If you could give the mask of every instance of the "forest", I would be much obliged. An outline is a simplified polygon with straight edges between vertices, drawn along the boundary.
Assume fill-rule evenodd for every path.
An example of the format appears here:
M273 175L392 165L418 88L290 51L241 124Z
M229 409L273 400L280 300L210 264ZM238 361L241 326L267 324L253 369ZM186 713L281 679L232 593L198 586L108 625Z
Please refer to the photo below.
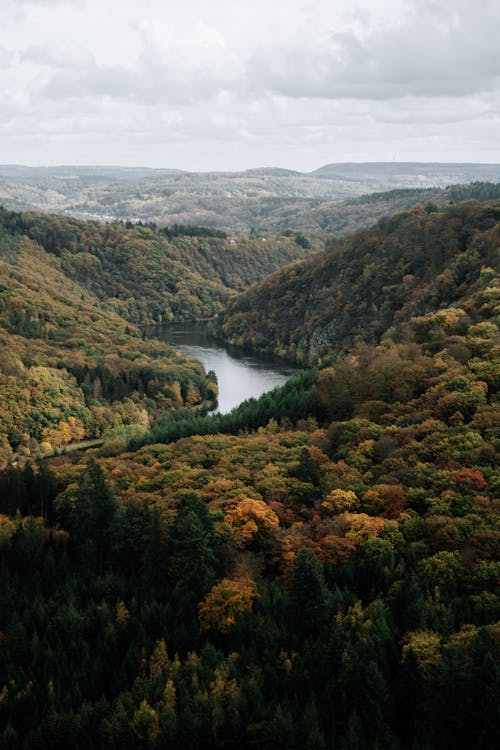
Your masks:
M393 216L282 270L230 300L218 321L220 333L245 346L276 351L305 365L284 387L245 402L227 415L204 416L181 402L120 444L31 461L26 455L0 473L0 748L11 749L261 748L295 750L448 750L472 747L487 750L500 746L499 452L499 295L500 203L475 201L440 208L432 204ZM71 359L68 339L46 338L76 383L91 385L98 371L104 403L118 386L99 369L99 353L87 364ZM37 244L37 264L55 276L50 290L61 316L91 298L76 295L66 307L55 297L62 260ZM100 320L113 322L125 348L161 345L140 339L133 324L100 302ZM12 279L26 279L29 253L26 249ZM18 344L40 340L10 331ZM4 240L5 256L21 251Z
M93 292L99 300L131 322L147 324L208 318L221 310L231 291L240 291L282 266L303 256L306 249L292 236L251 237L245 234L227 238L224 232L193 226L160 227L154 223L146 224L114 221L110 223L86 222L63 216L26 213L22 214L0 209L0 229L4 237L16 239L26 237L59 261L59 267L67 278ZM323 243L315 238L315 249L323 249Z
M318 362L332 354L348 350L358 337L367 343L376 343L385 332L414 316L421 316L446 307L456 306L460 300L489 277L495 277L498 267L500 205L498 201L470 201L440 208L431 203L384 218L369 229L359 231L345 239L331 242L324 252L287 266L231 300L220 317L221 332L232 344L273 353L306 364Z
M236 290L241 290L279 266L323 247L321 240L296 235L263 238L243 236L228 239L222 231L193 226L169 227L75 221L66 217L16 213L0 208L0 395L0 469L17 455L42 457L83 438L105 438L125 445L129 438L150 428L154 423L182 407L205 411L217 400L217 383L196 363L156 340L144 339L144 327L212 317Z
M368 227L383 216L429 201L442 205L469 199L488 200L499 197L500 167L496 164L473 164L380 162L374 163L329 164L308 173L276 168L251 169L241 172L184 172L180 170L102 167L65 166L36 168L0 165L0 203L13 210L66 214L85 219L136 221L172 226L200 225L206 229L228 233L257 231L275 233L287 231L316 231L337 237L347 235L362 227Z

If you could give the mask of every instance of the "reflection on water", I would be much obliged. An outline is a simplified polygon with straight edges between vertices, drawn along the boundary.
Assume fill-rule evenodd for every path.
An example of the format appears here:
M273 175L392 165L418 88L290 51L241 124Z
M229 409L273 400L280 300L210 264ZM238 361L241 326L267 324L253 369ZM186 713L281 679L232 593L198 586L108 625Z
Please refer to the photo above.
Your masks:
M216 373L219 389L219 411L225 414L246 399L252 397L258 397L264 393L284 384L297 369L291 365L284 364L271 358L255 355L248 355L223 346L208 335L203 323L195 324L179 324L155 329L148 333L169 343L185 353L201 362L206 371L212 370Z

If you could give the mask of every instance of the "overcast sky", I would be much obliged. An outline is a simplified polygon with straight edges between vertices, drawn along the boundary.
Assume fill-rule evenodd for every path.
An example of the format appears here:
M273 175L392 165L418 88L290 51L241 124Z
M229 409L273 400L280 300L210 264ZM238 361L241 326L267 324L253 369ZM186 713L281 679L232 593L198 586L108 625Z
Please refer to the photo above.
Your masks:
M335 161L465 161L500 162L500 0L438 0L173 0L0 0L0 163L47 164L111 164L185 168L190 170L237 169L271 165L307 170Z

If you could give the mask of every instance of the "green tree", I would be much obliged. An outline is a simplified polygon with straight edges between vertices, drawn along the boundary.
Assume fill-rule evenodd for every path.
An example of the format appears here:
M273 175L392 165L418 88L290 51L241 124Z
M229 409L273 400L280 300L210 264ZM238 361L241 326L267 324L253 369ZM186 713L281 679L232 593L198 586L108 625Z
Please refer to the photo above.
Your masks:
M328 611L328 593L320 563L312 550L303 548L298 554L292 574L290 586L290 603L292 619L300 631L307 634L311 634L319 632L326 622Z

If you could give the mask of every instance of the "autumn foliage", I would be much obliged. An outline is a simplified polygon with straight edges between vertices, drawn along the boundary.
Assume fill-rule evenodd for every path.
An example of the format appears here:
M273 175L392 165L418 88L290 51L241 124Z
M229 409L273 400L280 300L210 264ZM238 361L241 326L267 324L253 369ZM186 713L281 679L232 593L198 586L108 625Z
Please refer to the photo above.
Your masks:
M256 585L249 577L232 579L224 578L212 588L205 598L198 606L200 624L202 631L212 630L216 632L227 633L232 629L238 616L251 610L253 602L256 596Z
M172 748L176 750L229 747L299 750L402 748L447 750L500 747L498 693L500 688L498 480L498 282L490 250L498 246L500 213L497 204L470 204L431 212L421 209L385 221L306 266L288 268L290 325L274 331L285 348L302 359L331 339L318 336L323 313L346 334L341 343L360 333L365 337L319 367L299 374L285 386L226 415L173 419L135 438L126 451L92 448L83 455L61 455L30 464L27 451L41 447L11 433L29 403L37 419L32 431L49 442L77 435L89 417L103 426L115 414L152 405L138 394L108 404L99 388L111 388L112 380L86 383L53 362L29 363L24 355L4 362L1 375L9 401L0 414L10 436L0 447L7 462L16 443L18 462L0 473L0 747L10 748ZM184 361L172 383L166 378L156 395L167 404L203 391L194 366ZM291 293L296 283L322 297L325 309L310 306L300 331L293 327L303 311ZM321 292L316 271L325 263L344 268L350 275ZM344 305L345 279L354 298L365 281L368 307L333 314ZM247 301L285 283L277 277L242 299ZM247 309L240 321L255 322L261 313ZM17 333L20 350L27 352L27 337ZM82 383L94 393L87 402Z

